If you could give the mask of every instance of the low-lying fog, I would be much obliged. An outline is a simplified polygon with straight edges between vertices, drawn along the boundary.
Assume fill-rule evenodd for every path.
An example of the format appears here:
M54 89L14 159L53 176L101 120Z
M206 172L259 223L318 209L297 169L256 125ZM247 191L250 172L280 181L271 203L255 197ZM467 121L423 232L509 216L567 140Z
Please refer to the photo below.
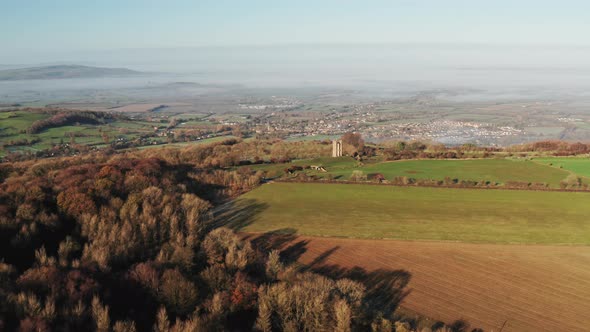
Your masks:
M397 44L393 45L330 45L251 47L214 47L171 49L137 49L70 53L66 54L34 54L18 60L22 67L50 64L78 64L103 67L122 67L149 73L145 76L117 78L10 81L0 82L0 102L19 102L18 98L30 98L37 93L42 99L45 94L63 93L64 99L75 95L75 91L118 90L123 94L128 90L150 88L151 96L157 97L157 87L176 82L192 82L204 85L237 85L247 89L268 89L333 88L352 89L365 96L391 98L426 91L439 91L441 96L454 100L556 98L588 98L590 89L590 47L560 46L513 46ZM178 89L178 99L194 96L194 90ZM16 63L2 63L14 67Z

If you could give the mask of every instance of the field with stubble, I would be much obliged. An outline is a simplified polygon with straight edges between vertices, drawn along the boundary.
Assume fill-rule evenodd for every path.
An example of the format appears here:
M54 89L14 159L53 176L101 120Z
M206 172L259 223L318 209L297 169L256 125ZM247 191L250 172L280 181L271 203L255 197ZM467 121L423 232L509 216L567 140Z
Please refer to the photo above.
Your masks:
M459 320L466 320L472 328L480 327L487 331L511 331L587 331L590 321L590 246L556 246L473 244L438 242L345 239L297 236L280 245L287 252L296 252L298 261L318 271L336 276L353 277L359 274L359 268L366 271L359 275L373 275L373 271L397 271L394 275L401 275L408 279L404 290L405 295L401 300L401 307L431 318L449 323ZM376 274L387 276L392 274Z

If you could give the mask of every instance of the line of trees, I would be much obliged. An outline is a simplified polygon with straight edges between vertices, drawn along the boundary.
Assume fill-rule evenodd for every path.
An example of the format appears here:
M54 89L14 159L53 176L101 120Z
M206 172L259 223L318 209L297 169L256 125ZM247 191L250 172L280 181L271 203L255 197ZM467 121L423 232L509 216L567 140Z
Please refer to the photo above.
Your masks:
M500 183L487 180L467 180L456 178L446 177L442 180L434 179L415 178L406 176L396 176L388 180L380 173L371 173L367 174L360 170L353 170L348 180L334 179L329 173L327 177L321 177L300 172L296 172L300 167L293 166L289 169L294 176L286 178L278 179L278 181L293 182L354 183L379 184L401 186L447 187L454 188L486 188L509 189L534 190L556 190L579 191L590 191L590 186L580 177L575 175L571 175L559 182L559 188L551 187L548 183L519 181L508 181L504 183Z
M542 141L512 146L506 149L507 151L524 152L550 152L557 156L563 156L585 154L590 152L590 144L587 143L575 142L576 143L561 141L552 140L554 141Z
M383 144L382 152L387 160L422 159L449 159L480 158L486 158L494 156L494 153L502 151L500 148L490 147L481 147L471 144L465 144L460 146L450 147L440 144L425 143L420 141L397 141L393 142L387 142Z
M49 128L79 123L90 124L98 124L105 123L105 120L112 119L112 115L108 113L100 112L76 111L69 111L65 112L60 112L46 119L34 121L26 131L27 134L35 134Z

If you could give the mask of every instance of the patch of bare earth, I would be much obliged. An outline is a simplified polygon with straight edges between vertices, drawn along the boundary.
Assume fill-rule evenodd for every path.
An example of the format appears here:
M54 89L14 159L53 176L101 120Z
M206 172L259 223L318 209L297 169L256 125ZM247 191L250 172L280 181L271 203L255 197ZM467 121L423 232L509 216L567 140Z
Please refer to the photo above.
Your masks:
M305 237L293 236L286 241L276 241L267 235L250 235L260 243L270 247L273 243L295 254L298 261L314 270L331 273L335 276L346 276L360 270L367 275L375 276L371 271L402 271L408 272L408 282L400 299L402 307L431 318L449 323L463 318L473 326L490 331L499 331L504 324L503 331L590 331L590 247L574 246L503 245L436 242L369 240Z

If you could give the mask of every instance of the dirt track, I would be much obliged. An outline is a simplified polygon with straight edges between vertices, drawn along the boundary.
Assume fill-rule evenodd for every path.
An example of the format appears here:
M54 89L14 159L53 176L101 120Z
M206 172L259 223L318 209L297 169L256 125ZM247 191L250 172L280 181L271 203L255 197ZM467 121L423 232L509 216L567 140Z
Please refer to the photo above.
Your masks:
M296 248L298 262L327 271L339 271L338 276L346 275L346 271L358 266L369 271L382 270L409 271L409 282L405 289L409 294L402 299L401 306L434 319L449 322L461 319L468 321L472 327L480 327L488 331L499 331L505 321L504 331L590 331L590 247L500 245L372 240L299 237L291 238L280 246ZM268 238L262 242L268 243Z

